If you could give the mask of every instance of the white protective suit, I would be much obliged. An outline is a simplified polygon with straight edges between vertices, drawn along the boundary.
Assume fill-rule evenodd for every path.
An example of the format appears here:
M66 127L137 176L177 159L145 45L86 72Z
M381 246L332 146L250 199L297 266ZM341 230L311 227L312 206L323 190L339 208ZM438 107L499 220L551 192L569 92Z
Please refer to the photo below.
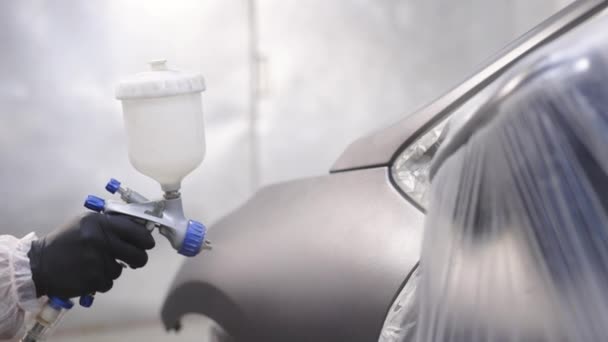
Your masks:
M39 308L39 304L27 254L30 249L32 241L38 239L34 233L31 233L21 239L8 235L0 235L0 339L9 339L15 336L23 325L25 312L31 312L35 311Z

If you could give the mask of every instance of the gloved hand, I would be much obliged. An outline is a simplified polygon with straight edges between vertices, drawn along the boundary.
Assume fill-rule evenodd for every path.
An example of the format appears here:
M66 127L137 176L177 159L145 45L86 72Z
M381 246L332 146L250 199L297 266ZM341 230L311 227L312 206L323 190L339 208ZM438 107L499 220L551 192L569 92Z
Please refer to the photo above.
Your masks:
M118 278L122 271L122 266L116 261L122 261L133 268L143 267L147 263L148 257L145 250L153 248L156 243L149 231L142 225L125 216L91 213L53 232L41 239L33 242L28 255L38 297L45 295L66 298L71 298L96 292L106 292L112 288L114 280Z

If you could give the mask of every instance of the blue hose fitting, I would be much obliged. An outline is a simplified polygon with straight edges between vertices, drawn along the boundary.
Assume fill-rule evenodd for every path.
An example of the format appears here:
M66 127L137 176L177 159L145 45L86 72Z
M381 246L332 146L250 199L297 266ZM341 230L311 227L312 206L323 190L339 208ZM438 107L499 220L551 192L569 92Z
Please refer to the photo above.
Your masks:
M120 189L121 183L121 182L113 178L111 179L110 179L105 188L107 191L113 194L114 194Z
M58 310L67 310L71 309L74 305L74 303L70 300L69 299L65 300L57 297L50 297L48 303L53 309Z
M80 297L79 304L83 307L88 308L92 306L94 300L94 296L92 295L85 295Z
M84 205L87 208L93 211L100 212L104 211L105 205L105 200L96 196L90 195L86 198Z

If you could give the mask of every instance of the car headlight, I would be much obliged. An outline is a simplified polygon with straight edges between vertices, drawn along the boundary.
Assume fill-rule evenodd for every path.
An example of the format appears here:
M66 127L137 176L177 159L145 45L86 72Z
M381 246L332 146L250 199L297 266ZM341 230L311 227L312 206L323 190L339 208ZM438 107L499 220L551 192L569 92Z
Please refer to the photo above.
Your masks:
M429 176L429 172L432 160L439 147L444 140L447 133L448 121L449 120L445 119L421 136L403 151L393 164L391 172L398 185L403 191L407 195L419 205L423 208L427 208L430 183Z
M433 159L442 143L450 139L452 135L467 123L492 94L496 92L501 83L496 81L486 87L437 123L432 128L421 135L408 146L396 159L391 168L392 176L398 186L403 192L407 196L423 209L427 208L429 202L430 188L430 170Z

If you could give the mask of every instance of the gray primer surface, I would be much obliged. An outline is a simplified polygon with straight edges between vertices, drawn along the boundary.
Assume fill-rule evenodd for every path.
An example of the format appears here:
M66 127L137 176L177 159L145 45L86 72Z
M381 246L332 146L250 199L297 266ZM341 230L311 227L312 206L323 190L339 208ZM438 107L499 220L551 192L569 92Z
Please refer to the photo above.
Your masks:
M213 249L185 262L175 281L162 310L162 319L168 328L175 327L182 316L188 313L201 313L215 320L239 341L371 341L377 339L387 311L399 287L418 260L422 235L423 214L401 197L389 182L386 167L342 173L290 182L264 188L252 200L210 229L209 238L213 243Z

